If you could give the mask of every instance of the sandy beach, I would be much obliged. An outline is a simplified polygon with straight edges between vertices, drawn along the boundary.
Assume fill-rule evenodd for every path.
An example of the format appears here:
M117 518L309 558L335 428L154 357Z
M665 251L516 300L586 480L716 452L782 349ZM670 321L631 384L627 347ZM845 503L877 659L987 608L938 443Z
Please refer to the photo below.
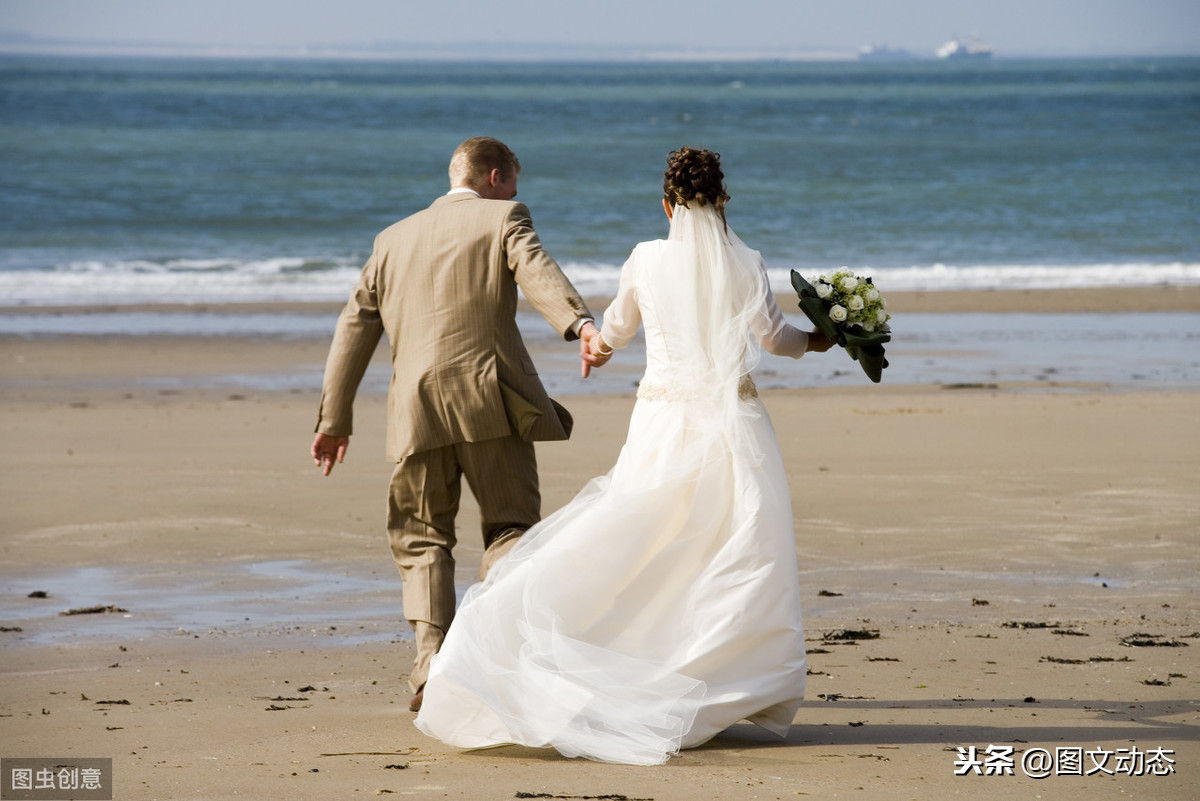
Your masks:
M1193 799L1200 792L1200 407L1194 390L1111 387L1084 381L1037 387L999 383L861 386L763 391L781 443L792 492L811 670L806 701L785 742L742 724L657 768L603 765L518 747L463 753L423 736L411 724L405 680L413 648L399 608L399 584L382 529L389 467L383 457L384 397L361 395L348 461L324 480L307 457L318 397L314 390L231 389L207 376L321 370L327 338L8 336L0 338L0 425L7 448L0 522L0 738L3 757L111 757L118 799L344 799L368 797L634 799L942 798ZM608 470L621 446L634 396L625 394L566 397L577 424L572 441L539 446L544 513L559 507L592 476ZM914 312L1200 311L1200 287L1132 290L897 295L893 310ZM468 498L460 515L459 582L469 584L480 558L476 514ZM961 758L972 747L983 765L991 745L999 775L976 775ZM1041 748L1054 758L1044 779L1030 776ZM66 615L61 612L98 606L115 611Z

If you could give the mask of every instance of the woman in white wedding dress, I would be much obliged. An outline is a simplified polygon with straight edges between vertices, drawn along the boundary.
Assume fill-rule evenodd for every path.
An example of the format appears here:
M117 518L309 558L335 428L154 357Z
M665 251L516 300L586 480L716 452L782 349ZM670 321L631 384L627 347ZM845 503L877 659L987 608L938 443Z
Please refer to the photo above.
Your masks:
M510 743L554 748L564 755L615 763L660 764L680 749L699 745L743 718L784 736L803 697L806 663L789 489L773 428L749 374L761 346L773 353L798 358L808 350L827 350L832 343L817 333L805 333L785 323L769 288L762 258L742 244L724 222L725 187L717 153L683 147L668 157L663 204L671 221L669 239L638 244L622 269L619 290L591 347L601 353L627 345L640 325L645 329L647 364L625 444L611 472L590 482L575 499L531 529L482 582L469 589L431 670L415 725L425 733L466 749Z

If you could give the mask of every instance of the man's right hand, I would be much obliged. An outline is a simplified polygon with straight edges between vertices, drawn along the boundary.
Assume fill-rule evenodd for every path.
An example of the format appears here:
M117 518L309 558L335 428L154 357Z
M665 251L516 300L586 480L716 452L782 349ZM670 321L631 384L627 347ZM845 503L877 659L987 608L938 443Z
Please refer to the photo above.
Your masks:
M613 350L602 345L603 341L593 323L589 321L584 323L579 330L581 363L581 373L583 378L589 377L591 368L603 366L612 356Z
M349 437L337 437L317 433L312 443L311 454L316 465L322 469L324 476L328 476L332 470L335 462L342 463L349 443Z

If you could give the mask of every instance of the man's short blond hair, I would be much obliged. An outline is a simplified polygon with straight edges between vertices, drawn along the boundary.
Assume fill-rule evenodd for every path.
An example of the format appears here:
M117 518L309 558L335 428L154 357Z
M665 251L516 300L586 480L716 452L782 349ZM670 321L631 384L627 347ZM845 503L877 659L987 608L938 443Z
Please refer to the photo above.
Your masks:
M500 170L500 180L506 181L520 172L520 163L512 150L499 140L489 137L473 137L460 144L454 152L449 165L449 179L452 187L464 186L477 189L485 182L493 169Z
M517 157L503 141L489 137L473 137L455 147L454 156L450 156L450 186L467 186L477 190L494 168L500 170L500 180L507 181L515 174L521 174L521 162L517 162Z

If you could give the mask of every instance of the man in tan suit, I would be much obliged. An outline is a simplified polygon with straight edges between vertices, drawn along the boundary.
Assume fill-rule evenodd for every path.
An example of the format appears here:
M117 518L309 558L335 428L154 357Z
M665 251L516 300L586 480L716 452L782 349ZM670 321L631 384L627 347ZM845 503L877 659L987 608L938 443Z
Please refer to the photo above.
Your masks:
M392 225L377 236L372 253L337 323L327 363L312 456L325 475L343 458L351 434L353 397L380 338L386 332L394 370L388 396L387 454L397 463L390 486L387 523L390 546L402 578L404 611L416 634L417 656L409 681L415 694L410 707L418 710L430 660L440 647L455 612L453 545L462 476L479 503L485 549L480 577L540 516L540 499L533 441L567 439L571 428L570 414L547 396L516 326L517 288L567 342L580 338L584 377L608 358L590 353L588 344L598 334L586 305L556 264L543 250L525 205L513 202L520 166L511 149L493 138L476 137L459 145L449 168L451 190L426 209Z

